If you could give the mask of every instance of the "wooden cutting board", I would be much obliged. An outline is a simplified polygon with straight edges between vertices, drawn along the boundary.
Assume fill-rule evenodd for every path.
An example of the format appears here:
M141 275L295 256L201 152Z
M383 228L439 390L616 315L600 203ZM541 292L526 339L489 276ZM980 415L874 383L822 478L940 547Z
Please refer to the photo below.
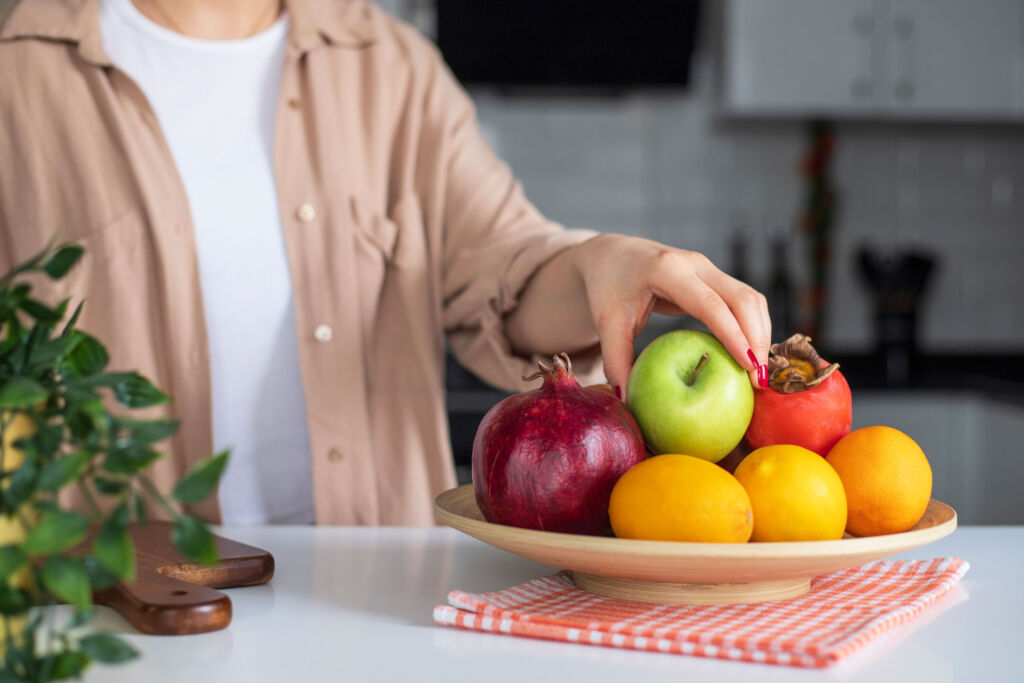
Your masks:
M136 580L131 583L119 583L112 588L97 592L94 596L94 603L109 606L117 611L142 633L161 635L180 635L210 632L226 628L232 619L232 605L228 596L216 589L261 584L270 580L274 572L274 557L266 551L227 539L215 536L221 562L213 566L197 565L186 559L175 549L170 537L171 523L154 521L144 525L133 525L130 529L136 552Z

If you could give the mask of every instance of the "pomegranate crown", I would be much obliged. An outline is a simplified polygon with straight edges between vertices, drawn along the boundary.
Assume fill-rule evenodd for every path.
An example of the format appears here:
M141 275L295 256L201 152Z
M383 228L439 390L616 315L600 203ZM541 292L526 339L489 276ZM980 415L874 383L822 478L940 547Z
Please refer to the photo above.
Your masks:
M571 361L567 353L563 352L552 357L553 365L549 366L542 361L538 362L539 371L527 376L522 377L523 381L531 381L542 377L546 379L553 376L563 375L570 379L573 378Z

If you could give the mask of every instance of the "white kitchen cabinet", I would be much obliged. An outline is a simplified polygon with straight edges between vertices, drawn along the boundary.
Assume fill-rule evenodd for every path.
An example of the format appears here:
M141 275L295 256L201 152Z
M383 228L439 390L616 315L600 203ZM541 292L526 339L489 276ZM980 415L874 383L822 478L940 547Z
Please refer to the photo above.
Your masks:
M882 91L889 97L893 111L999 116L1015 110L1017 106L1017 78L1020 65L1024 2L1017 0L891 0L890 15L885 22L890 30L888 69L883 72Z
M985 399L979 406L977 442L984 446L979 454L980 462L972 473L971 485L975 494L982 502L976 507L986 523L1005 524L1019 524L1024 522L1024 496L1020 490L1024 480L1024 406Z
M874 0L735 0L726 6L725 99L731 109L760 111L841 110L874 105L878 95L874 86L878 73Z
M957 510L960 524L1024 524L1024 497L1020 492L1020 484L1024 479L1024 405L968 392L878 391L858 391L854 397L853 428L879 424L892 426L911 436L924 449L933 470L933 497L949 504Z
M962 118L1024 120L1024 0L730 0L725 4L723 93L725 111L734 114L942 119Z

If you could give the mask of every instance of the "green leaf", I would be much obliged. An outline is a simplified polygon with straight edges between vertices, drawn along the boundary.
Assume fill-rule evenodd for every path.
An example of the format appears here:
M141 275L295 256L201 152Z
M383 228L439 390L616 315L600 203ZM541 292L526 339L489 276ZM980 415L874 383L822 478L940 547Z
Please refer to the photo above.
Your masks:
M16 545L5 545L0 548L0 582L6 581L9 576L25 565L28 559L22 550Z
M91 589L88 576L83 566L79 560L60 555L49 558L42 572L43 584L53 595L66 602L74 605L83 606L90 603L91 597Z
M127 485L126 481L113 480L97 476L93 478L93 483L98 492L104 495L118 495L126 489Z
M38 368L31 368L30 364L38 348L50 338L50 331L46 323L37 323L30 330L27 337L21 345L17 353L13 354L12 360L15 364L16 373L22 377L37 376L34 371Z
M112 573L93 556L85 556L82 561L92 587L94 591L98 591L114 586L118 581L117 576Z
M51 424L37 429L36 433L31 439L31 446L37 454L49 457L55 453L59 449L62 444L64 434L62 425L58 424Z
M143 496L139 495L134 498L134 508L135 520L139 523L146 523L148 516L146 502Z
M31 529L22 545L22 550L31 556L42 555L53 555L63 552L80 542L85 536L88 525L87 519L78 513L56 510L51 510L44 514L38 524Z
M50 491L56 491L62 488L76 478L89 462L94 455L88 450L80 450L52 461L45 466L40 473L37 485L39 489Z
M228 462L229 451L223 451L217 454L201 460L195 465L178 481L173 490L173 497L183 503L196 503L205 499L214 492Z
M80 301L62 331L61 337L67 336L74 331L74 327L79 318L84 305L84 301Z
M133 475L140 472L161 456L159 452L140 446L127 448L112 448L107 454L102 466L104 470L117 474Z
M109 633L92 633L82 638L79 642L80 651L92 660L107 663L114 663L123 662L135 658L138 654L136 650L121 639Z
M212 565L218 563L218 553L213 536L205 524L200 520L190 516L184 515L175 520L172 530L172 540L179 550L188 558L202 564Z
M141 420L136 420L125 418L118 418L116 423L118 427L126 429L130 432L132 440L139 444L148 444L158 442L170 437L177 431L181 419Z
M127 529L129 522L128 503L126 500L120 502L109 514L106 520L105 524L117 530L123 530Z
M33 362L39 366L49 367L56 361L63 358L71 352L81 341L81 336L70 335L68 336L56 337L40 345L33 355Z
M90 604L85 606L77 607L73 610L72 614L67 623L67 629L73 629L81 627L93 619L96 613L94 605Z
M12 644L8 642L7 652L4 661L5 667L0 667L0 671L7 669L14 671L24 672L27 676L17 676L18 683L35 683L41 678L38 674L40 660L36 656L37 651L36 644L42 622L41 609L29 613L24 626L21 630L21 642Z
M24 591L13 587L4 582L0 583L0 614L9 615L20 614L27 611L31 607L31 602L28 594Z
M83 254L85 250L80 246L72 244L61 247L52 254L43 266L43 268L49 277L56 280L64 276Z
M58 311L50 308L40 302L30 299L26 299L20 304L19 308L37 320L44 322L55 322L60 320L62 314Z
M103 565L119 578L128 581L134 580L135 574L135 558L132 540L127 530L116 525L107 525L103 526L95 538L93 544L94 555Z
M0 669L0 683L24 683L24 679L17 675L9 669L13 668L8 661L8 668Z
M51 675L51 680L61 680L71 678L79 678L81 674L89 664L89 658L80 652L70 651L65 651L56 655L54 659L54 663Z
M129 408L140 408L168 403L171 398L158 389L146 378L135 372L121 373L107 373L90 379L89 383L93 385L110 387L113 391L115 399L122 405Z
M36 485L38 469L33 461L26 459L10 478L9 487L0 498L3 502L3 506L7 514L11 514L31 497L36 490Z
M13 335L8 336L8 337L0 339L0 362L5 361L14 351L20 342L19 338ZM0 324L0 328L2 328L2 324Z
M0 285L6 285L13 276L22 273L38 269L40 263L51 251L53 244L52 238L43 249L25 261L19 264L6 274L0 277Z
M87 442L90 436L96 436L97 432L105 432L110 421L102 400L96 391L86 381L65 381L65 422L73 437L80 442ZM86 444L92 447L98 444Z
M30 378L21 376L13 376L0 386L0 409L28 408L46 399L50 395L45 387Z
M78 331L74 331L66 338L77 339L78 342L67 356L62 367L77 377L88 377L101 372L107 365L109 361L109 355L104 345L91 335Z

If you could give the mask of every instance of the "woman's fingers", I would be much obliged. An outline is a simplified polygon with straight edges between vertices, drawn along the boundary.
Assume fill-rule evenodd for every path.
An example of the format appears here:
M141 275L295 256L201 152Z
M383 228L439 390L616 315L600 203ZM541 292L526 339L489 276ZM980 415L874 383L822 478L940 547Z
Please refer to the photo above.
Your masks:
M748 356L747 349L752 349L760 362L766 360L770 334L764 322L767 311L764 297L748 286L718 270L704 256L690 252L676 252L662 259L662 267L655 270L652 285L660 295L670 300L686 312L702 321L721 342L737 362L750 373L752 385L757 386L756 366Z
M605 375L608 381L613 387L620 398L625 398L626 387L633 360L635 335L632 321L624 314L613 309L608 313L598 317L597 328Z
M592 259L605 262L603 267L586 269L585 286L591 313L601 345L605 374L609 382L625 393L632 364L635 338L653 310L663 313L692 315L702 321L739 364L749 372L752 384L757 387L757 364L766 362L771 338L771 325L765 297L751 287L719 270L703 254L665 247L645 240L607 235L602 241L597 238L588 243ZM749 351L753 352L757 362L750 360Z
M771 327L766 298L758 291L712 266L698 275L721 296L736 319L752 351L761 364L766 363L771 339Z

